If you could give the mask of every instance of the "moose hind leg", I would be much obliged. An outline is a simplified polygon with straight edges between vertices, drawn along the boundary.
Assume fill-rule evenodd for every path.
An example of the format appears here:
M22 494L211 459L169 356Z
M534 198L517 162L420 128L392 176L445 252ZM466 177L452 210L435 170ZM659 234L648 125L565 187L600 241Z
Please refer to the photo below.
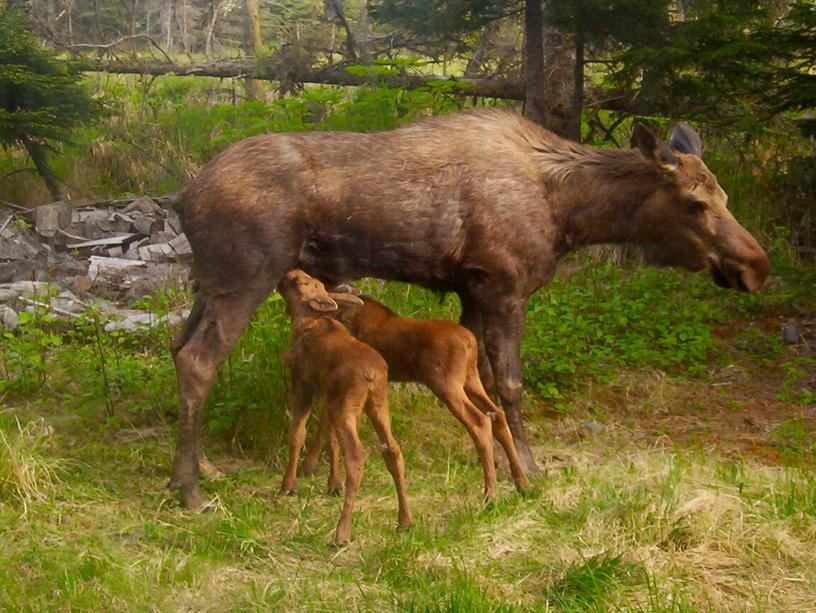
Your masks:
M308 449L300 470L301 476L309 476L315 473L322 451L328 438L331 427L331 423L328 411L324 408L321 413L317 430Z
M186 326L172 348L177 375L180 400L179 427L170 488L179 491L182 505L192 508L204 507L205 500L197 481L199 470L198 452L201 448L201 426L203 406L220 365L240 336L255 309L266 294L255 293L199 296Z

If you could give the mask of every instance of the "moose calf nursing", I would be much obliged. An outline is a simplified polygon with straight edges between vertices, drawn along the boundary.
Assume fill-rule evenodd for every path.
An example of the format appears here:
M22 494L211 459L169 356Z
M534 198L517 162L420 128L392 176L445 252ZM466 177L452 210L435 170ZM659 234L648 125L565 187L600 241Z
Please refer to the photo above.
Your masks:
M336 319L344 324L353 336L374 348L382 355L388 365L389 380L396 382L418 382L427 386L465 427L473 440L483 469L485 500L493 500L496 488L496 474L493 451L493 435L502 446L508 458L511 471L519 491L524 491L528 484L503 410L495 405L484 389L477 369L478 347L474 335L458 324L442 320L420 320L398 316L384 305L364 295L359 303L341 304ZM311 447L304 463L304 473L313 472L326 433L325 422ZM336 464L334 451L331 460ZM331 472L336 473L334 465Z
M382 357L368 345L354 339L343 326L325 315L338 309L337 300L360 300L353 296L327 293L321 283L298 270L286 274L277 287L287 304L287 311L292 320L292 339L283 359L291 375L290 407L292 418L289 434L289 461L282 488L286 493L294 490L298 457L305 438L305 425L315 399L322 396L324 416L329 420L343 452L346 471L345 503L335 532L335 542L344 543L349 539L351 528L350 519L355 497L360 486L366 453L357 433L357 422L364 411L369 417L382 444L382 454L396 487L399 504L398 521L400 527L410 526L412 522L405 489L404 464L400 448L391 431L387 397L387 366Z

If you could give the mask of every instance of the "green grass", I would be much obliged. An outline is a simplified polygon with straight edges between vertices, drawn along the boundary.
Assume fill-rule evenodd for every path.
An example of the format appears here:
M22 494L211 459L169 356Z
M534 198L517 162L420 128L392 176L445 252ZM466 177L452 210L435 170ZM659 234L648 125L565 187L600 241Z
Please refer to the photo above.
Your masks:
M208 449L227 477L203 485L218 509L205 515L184 511L166 488L173 447L176 405L175 378L166 347L173 331L164 327L137 334L98 334L103 322L96 313L69 327L40 312L30 317L19 334L4 333L0 386L0 539L1 609L152 610L637 611L647 612L734 611L803 611L816 600L816 484L813 476L812 425L803 416L810 364L800 350L776 342L777 327L748 326L791 306L790 283L782 277L760 296L739 296L710 288L707 279L673 272L621 270L586 259L574 273L562 275L531 305L524 347L529 426L536 454L549 470L526 497L519 496L502 469L498 501L487 509L480 503L481 471L467 435L433 397L411 386L393 386L391 393L393 428L406 456L409 498L418 525L398 534L394 490L368 425L361 430L370 454L354 517L354 542L339 551L328 546L342 503L324 495L325 466L315 478L301 479L299 497L279 496L285 425L285 384L280 357L289 333L279 299L267 301L223 369L208 405ZM644 421L684 407L671 402L680 390L699 389L701 417L713 423L751 401L737 386L708 387L736 364L746 370L745 382L761 372L766 397L783 416L767 433L767 448L784 451L787 467L730 448L688 443L669 425L653 436ZM368 282L365 287L404 314L456 318L457 301L403 285ZM148 306L159 315L186 302L184 294L156 295ZM598 435L579 434L584 418L605 421L608 430ZM715 333L718 326L738 327L725 346ZM621 411L605 400L623 392L628 400ZM560 408L558 413L537 410L546 404Z
M773 468L747 459L737 484L724 457L694 451L645 449L627 442L627 432L608 439L567 444L540 440L537 450L567 458L566 466L537 481L533 495L519 497L504 474L497 504L484 509L479 502L480 471L465 435L426 397L421 411L414 415L413 435L401 440L409 456L422 459L408 463L409 493L418 524L406 533L395 532L396 505L393 488L366 427L370 455L354 521L354 541L341 551L328 547L341 502L323 495L325 469L314 479L303 479L299 497L278 496L280 472L251 461L216 455L232 472L205 489L221 503L214 513L196 514L181 510L165 490L173 432L140 440L124 437L130 429L109 429L103 437L83 437L55 407L35 404L17 408L19 414L45 413L56 433L48 458L64 463L59 484L32 502L24 515L15 506L0 506L0 536L5 544L0 570L5 578L0 604L3 608L58 609L155 609L246 610L251 609L457 611L616 611L799 610L816 595L813 537L816 526L812 476L804 469ZM439 431L441 419L448 438L431 453L427 441ZM395 411L404 410L408 392L395 393Z

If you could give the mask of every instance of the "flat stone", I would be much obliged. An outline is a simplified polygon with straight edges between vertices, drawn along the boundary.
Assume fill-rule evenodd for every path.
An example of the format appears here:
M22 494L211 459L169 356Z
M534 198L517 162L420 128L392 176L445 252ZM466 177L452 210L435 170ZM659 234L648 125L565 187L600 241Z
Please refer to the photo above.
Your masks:
M16 312L11 308L7 306L0 306L0 322L6 327L12 329L16 329L18 325L18 317Z
M122 258L114 258L98 256L91 256L88 271L88 276L93 283L99 274L108 271L121 271L133 267L145 266L146 262L138 260L134 260Z
M172 247L168 243L162 244L149 244L139 248L139 255L141 260L155 262L164 260L169 257L173 257L175 253Z
M124 209L125 214L133 211L137 211L144 214L149 215L158 213L161 209L149 196L141 196L135 200Z
M34 223L36 231L42 236L48 238L54 237L61 226L66 226L70 224L71 216L70 210L63 201L53 203L40 206L34 210Z
M49 294L54 287L52 283L41 281L16 281L9 283L4 283L0 289L7 289L23 295L35 295L44 296Z
M149 244L160 244L169 243L177 237L176 233L171 232L159 231L151 235L149 239Z
M192 254L192 249L190 244L185 234L182 233L168 243L174 250L178 255L187 255Z

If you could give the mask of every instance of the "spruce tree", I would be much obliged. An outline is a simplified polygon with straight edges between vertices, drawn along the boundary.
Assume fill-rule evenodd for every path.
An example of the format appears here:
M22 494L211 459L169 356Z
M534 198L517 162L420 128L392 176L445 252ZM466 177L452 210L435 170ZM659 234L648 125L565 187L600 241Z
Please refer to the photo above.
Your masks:
M0 8L0 145L6 148L18 146L24 147L55 201L63 198L60 182L48 162L48 154L60 144L69 142L72 129L96 116L100 106L92 99L81 83L80 66L61 60L52 52L47 50L31 35L17 10Z

